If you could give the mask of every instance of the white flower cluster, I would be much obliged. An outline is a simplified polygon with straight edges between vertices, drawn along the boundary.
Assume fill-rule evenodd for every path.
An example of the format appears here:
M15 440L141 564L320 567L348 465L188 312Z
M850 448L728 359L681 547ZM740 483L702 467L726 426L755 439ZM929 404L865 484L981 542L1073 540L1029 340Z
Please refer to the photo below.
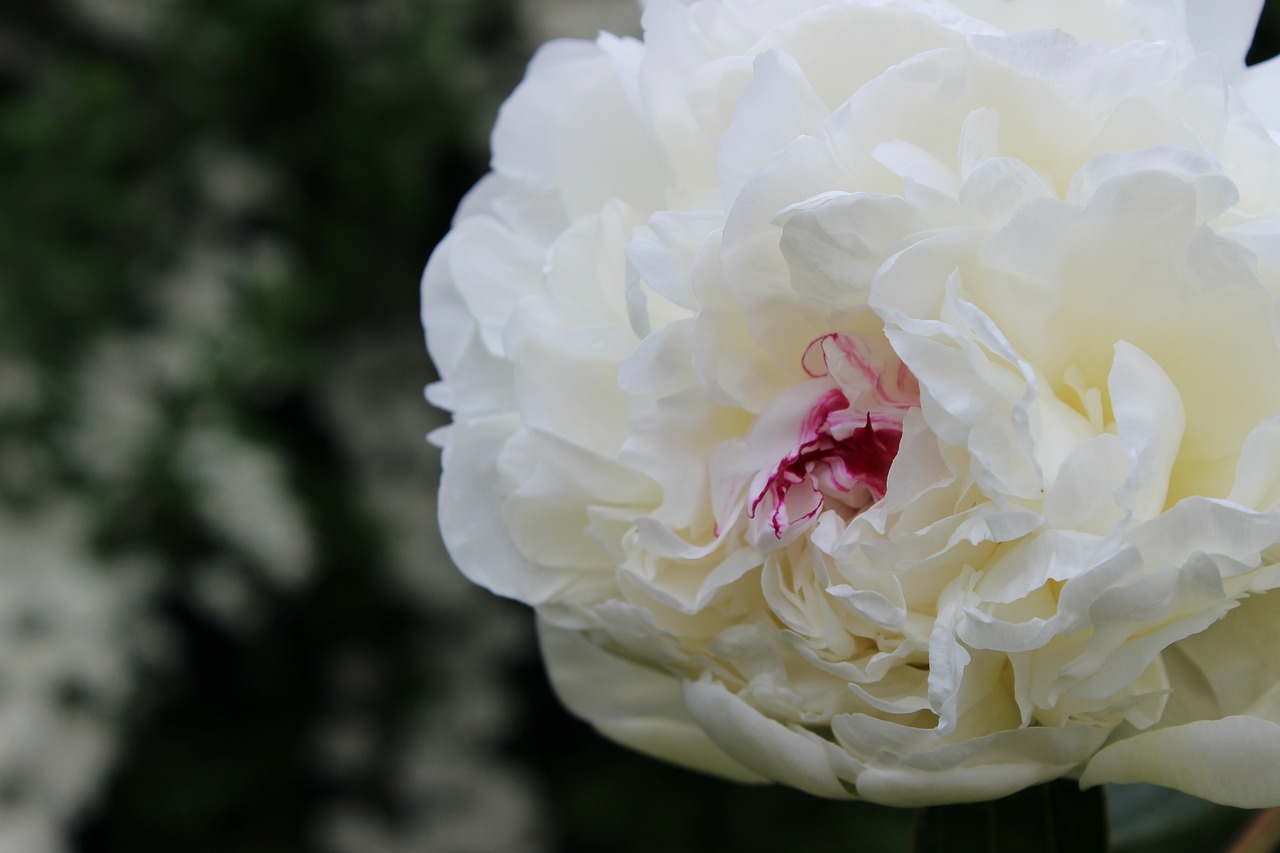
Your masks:
M57 853L66 849L67 828L92 804L100 783L117 751L126 705L133 691L136 660L148 640L146 611L152 583L141 565L111 564L89 557L86 517L70 502L34 515L0 514L0 678L0 852Z
M440 521L452 556L471 580L536 607L549 674L566 704L616 741L733 779L779 781L816 794L906 805L994 798L1065 774L1085 783L1149 781L1236 806L1280 805L1280 540L1280 64L1243 67L1259 0L649 0L642 41L610 37L547 44L502 112L493 139L493 171L468 197L425 273L423 309L429 347L443 379L429 396L455 416L446 431Z

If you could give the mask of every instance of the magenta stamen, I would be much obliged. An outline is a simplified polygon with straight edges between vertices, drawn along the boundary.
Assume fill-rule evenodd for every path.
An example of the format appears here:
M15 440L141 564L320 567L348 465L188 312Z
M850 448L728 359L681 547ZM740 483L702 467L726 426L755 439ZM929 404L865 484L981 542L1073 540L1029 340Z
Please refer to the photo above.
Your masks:
M814 380L832 376L832 358L841 359L859 373L866 388L856 389L861 404L871 403L874 409L852 405L844 387L836 386L816 400L800 427L795 449L780 460L757 495L751 500L747 514L754 519L764 506L774 535L780 540L790 527L809 521L830 505L852 517L885 496L888 474L900 446L904 412L919 403L914 378L900 361L893 372L895 387L885 387L885 371L877 370L860 340L834 332L811 341L802 358L802 367ZM820 368L815 360L819 352L823 358ZM855 373L853 385L859 384Z

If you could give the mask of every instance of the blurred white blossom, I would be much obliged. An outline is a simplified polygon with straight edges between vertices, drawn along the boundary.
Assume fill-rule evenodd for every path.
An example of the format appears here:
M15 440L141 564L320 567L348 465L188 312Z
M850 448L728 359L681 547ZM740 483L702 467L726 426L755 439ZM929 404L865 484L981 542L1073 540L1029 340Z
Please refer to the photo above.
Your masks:
M125 708L136 686L136 666L155 657L156 628L147 609L154 575L144 564L99 560L90 556L87 514L69 502L32 514L0 513L0 694L0 852L5 853L54 853L65 849L65 834L74 819L90 805L119 747Z

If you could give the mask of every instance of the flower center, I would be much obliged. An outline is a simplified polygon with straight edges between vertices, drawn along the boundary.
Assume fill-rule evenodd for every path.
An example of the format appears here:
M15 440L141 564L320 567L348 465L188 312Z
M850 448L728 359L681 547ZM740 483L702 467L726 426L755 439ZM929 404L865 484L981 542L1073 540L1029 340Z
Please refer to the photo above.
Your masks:
M763 487L750 503L749 516L755 518L765 509L775 536L781 540L790 526L812 520L824 507L836 509L847 521L884 496L889 470L898 450L902 434L900 425L875 425L869 411L860 425L856 420L857 414L840 389L833 389L820 399L805 422L803 438L797 448L781 460L769 475Z
M889 472L900 446L905 413L919 401L918 385L885 342L878 343L841 334L829 334L811 342L802 361L811 378L807 410L793 429L793 441L773 466L757 472L749 487L747 511L757 543L769 536L781 543L789 541L826 509L833 509L847 522L885 496Z

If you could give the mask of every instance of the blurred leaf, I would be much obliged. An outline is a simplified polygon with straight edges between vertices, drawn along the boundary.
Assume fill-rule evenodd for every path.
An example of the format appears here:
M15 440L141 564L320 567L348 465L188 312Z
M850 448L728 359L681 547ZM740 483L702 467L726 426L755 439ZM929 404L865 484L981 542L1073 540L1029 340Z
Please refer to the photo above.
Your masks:
M1115 853L1199 853L1206 850L1220 849L1232 832L1246 820L1250 812L1218 805L1174 790L1152 785L1107 785L1111 832Z

